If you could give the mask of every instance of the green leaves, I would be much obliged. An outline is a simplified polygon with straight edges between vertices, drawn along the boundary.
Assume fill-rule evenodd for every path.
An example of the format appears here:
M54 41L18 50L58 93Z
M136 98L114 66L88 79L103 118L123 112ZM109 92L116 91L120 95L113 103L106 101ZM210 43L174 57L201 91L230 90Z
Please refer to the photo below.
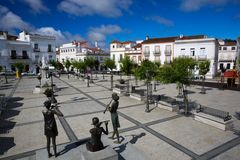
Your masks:
M115 61L109 58L107 58L106 60L105 58L104 65L112 71L115 67L116 69Z
M121 61L121 63L120 67L122 72L123 72L127 75L129 75L133 73L134 62L131 60L129 56L125 56Z
M13 64L16 69L21 73L25 67L25 64L21 62L17 62Z
M92 57L87 57L84 61L85 65L90 68L92 69L95 65L95 59Z
M72 65L69 59L67 59L64 63L65 66L67 70L68 72L71 65Z
M153 80L155 76L156 76L158 72L158 69L157 64L156 66L153 62L146 60L141 63L141 66L138 67L135 72L135 76L137 76L140 80L144 80L149 81Z
M199 63L199 74L205 76L209 70L210 65L210 61L203 61Z

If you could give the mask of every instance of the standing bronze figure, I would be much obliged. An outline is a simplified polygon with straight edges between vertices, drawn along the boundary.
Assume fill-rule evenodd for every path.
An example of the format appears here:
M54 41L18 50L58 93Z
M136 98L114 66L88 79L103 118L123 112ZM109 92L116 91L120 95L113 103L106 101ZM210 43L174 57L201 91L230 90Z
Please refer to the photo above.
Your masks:
M118 127L119 129L120 125L117 111L119 104L119 95L118 97L117 93L113 93L112 95L112 99L110 103L107 107L107 108L111 114L111 117L113 129L113 133L111 137L111 139L114 139L115 133L117 137L117 143L120 143L119 136Z
M55 157L59 156L58 155L56 151L56 137L58 134L57 126L54 115L55 113L58 116L63 116L63 115L56 105L51 105L51 100L48 100L44 102L44 106L47 108L42 111L44 118L44 133L46 137L47 141L47 147L48 157L50 157L53 155L50 152L50 142L52 139L53 148Z
M86 146L88 150L93 152L101 150L104 148L103 144L101 140L101 136L103 132L104 134L108 135L108 121L100 122L99 123L99 119L96 117L95 116L92 120L92 125L94 125L94 129L93 127L90 131L91 135L91 137L90 141L86 143ZM105 131L103 127L100 127L102 123L105 123L106 130Z

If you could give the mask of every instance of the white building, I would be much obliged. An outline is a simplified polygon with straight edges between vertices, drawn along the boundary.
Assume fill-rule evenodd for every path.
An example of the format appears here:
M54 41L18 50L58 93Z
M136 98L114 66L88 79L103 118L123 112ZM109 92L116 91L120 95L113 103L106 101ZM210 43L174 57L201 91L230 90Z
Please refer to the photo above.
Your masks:
M15 67L13 65L14 63L21 62L25 64L25 70L23 71L31 71L33 70L32 65L32 54L31 46L29 42L24 42L16 40L17 38L17 36L10 35L6 32L2 32L1 30L0 35L0 65L4 67L8 71L15 71Z
M218 69L224 68L229 69L233 69L235 67L237 56L237 42L234 40L218 40L219 42L219 47L218 64Z
M149 60L153 62L159 62L162 64L166 63L170 63L173 58L174 54L173 50L174 44L174 42L177 37L172 37L154 38L150 38L147 36L145 41L142 42L142 56L144 60Z
M18 39L16 40L24 42L29 42L31 45L31 52L32 56L31 56L33 64L31 67L35 70L37 66L40 66L44 64L41 64L43 58L46 63L46 64L51 60L56 60L56 38L53 36L42 35L36 34L25 33L24 31L20 33Z
M206 78L212 78L216 75L217 71L218 57L218 49L219 45L217 40L214 38L208 38L205 36L200 35L198 36L192 36L184 37L186 36L181 37L174 42L174 57L185 56L187 56L195 59L198 61L209 60L210 62L210 71L206 74Z
M115 60L116 67L117 68L113 70L116 71L120 71L120 62L125 56L126 55L130 56L131 59L139 64L140 64L142 59L141 54L141 42L143 41L136 41L138 42L130 41L122 42L115 40L111 42L110 47L110 53L111 59Z
M109 58L109 54L104 52L104 51L97 47L92 48L88 47L87 42L85 41L79 41L77 42L75 41L71 43L62 44L59 48L59 57L57 60L62 63L64 63L67 59L71 61L74 60L81 61L85 61L83 60L87 58L85 57L92 57L98 60L100 66L99 67L105 62L103 61L107 58ZM97 68L99 69L101 68Z
M240 56L240 37L238 37L237 40L237 58L239 58Z

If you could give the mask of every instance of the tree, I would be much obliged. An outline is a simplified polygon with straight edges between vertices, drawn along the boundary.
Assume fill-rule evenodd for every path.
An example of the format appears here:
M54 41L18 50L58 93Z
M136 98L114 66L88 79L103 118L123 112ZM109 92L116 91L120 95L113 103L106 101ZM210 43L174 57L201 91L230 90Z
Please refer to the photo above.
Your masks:
M92 57L87 57L84 61L86 65L86 68L87 66L90 70L91 76L91 80L92 78L92 71L95 65L95 59Z
M120 68L120 70L126 74L128 76L133 73L134 62L131 60L129 56L125 56L121 61Z
M193 73L194 72L192 72L196 65L196 61L194 59L186 57L179 57L175 59L174 59L172 63L172 64L167 65L163 65L159 70L159 72L157 75L157 79L162 83L176 83L180 84L181 88L182 88L184 101L185 107L185 114L189 113L188 112L189 107L188 106L188 100L186 92L186 88L190 83L190 77L192 77Z
M69 78L69 69L71 65L71 63L69 59L67 59L64 63L64 65L67 70L68 76L68 80Z
M110 71L111 75L111 90L113 87L113 76L112 71L115 67L116 69L115 61L109 58L107 58L106 60L105 58L104 65L108 68L109 68L111 72Z
M20 77L21 75L21 74L23 71L25 67L25 64L21 62L17 62L13 64L17 71L19 75Z
M51 61L50 59L49 64L55 67L55 69L59 70L63 70L64 68L63 64L58 61L52 60Z
M147 90L147 94L146 99L147 97L146 103L146 107L145 112L150 112L149 109L149 83L153 80L157 73L157 67L153 62L146 60L142 62L140 67L137 68L135 75L141 80L145 80L146 82Z
M205 61L200 62L198 66L199 68L199 75L200 75L204 76L202 78L202 86L201 93L205 94L205 92L204 83L206 74L209 72L210 65L210 61L207 60Z

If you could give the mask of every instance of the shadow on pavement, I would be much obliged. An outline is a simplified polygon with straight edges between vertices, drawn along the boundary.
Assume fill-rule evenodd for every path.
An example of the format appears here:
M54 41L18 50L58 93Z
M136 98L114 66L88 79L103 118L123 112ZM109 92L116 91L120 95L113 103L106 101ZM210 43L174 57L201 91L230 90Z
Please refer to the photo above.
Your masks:
M16 144L14 142L14 138L12 137L0 137L0 155L2 155L11 148L15 146Z
M135 144L139 138L141 138L147 134L143 132L138 135L133 135L135 134L130 135L126 135L125 137L132 136L132 139L130 141L123 144L119 146L113 148L118 154L119 155L118 159L119 157L119 160L126 160L119 154L126 150L127 146L128 143Z

